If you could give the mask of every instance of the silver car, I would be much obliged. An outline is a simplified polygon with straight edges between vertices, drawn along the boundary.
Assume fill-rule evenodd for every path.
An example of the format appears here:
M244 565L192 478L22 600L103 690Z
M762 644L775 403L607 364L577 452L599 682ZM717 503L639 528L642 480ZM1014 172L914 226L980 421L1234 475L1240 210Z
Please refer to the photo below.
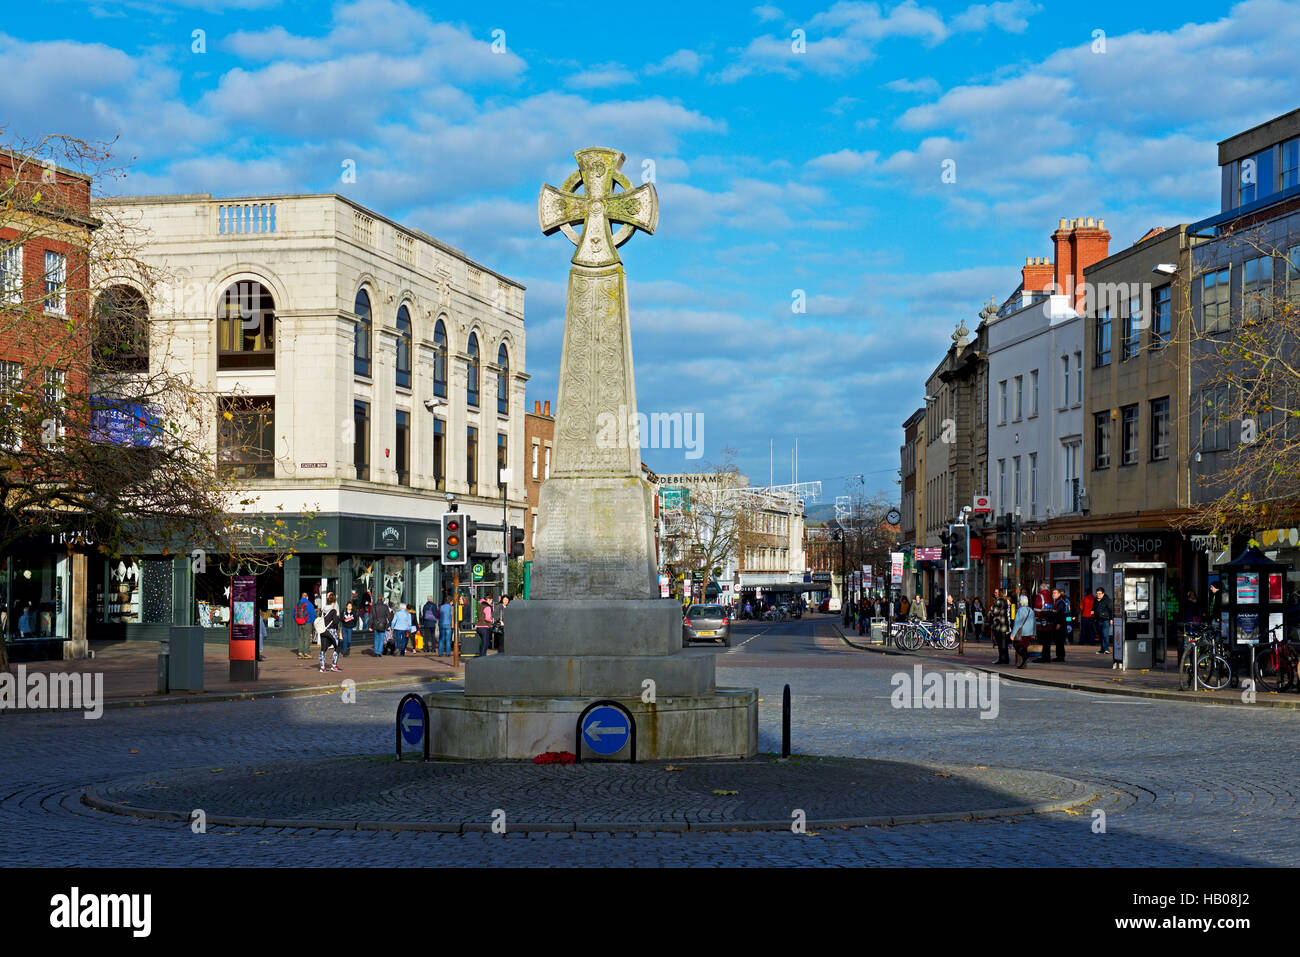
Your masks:
M724 647L730 647L730 618L726 609L719 605L696 604L688 607L683 620L683 647L688 647L692 641L703 640L719 641Z

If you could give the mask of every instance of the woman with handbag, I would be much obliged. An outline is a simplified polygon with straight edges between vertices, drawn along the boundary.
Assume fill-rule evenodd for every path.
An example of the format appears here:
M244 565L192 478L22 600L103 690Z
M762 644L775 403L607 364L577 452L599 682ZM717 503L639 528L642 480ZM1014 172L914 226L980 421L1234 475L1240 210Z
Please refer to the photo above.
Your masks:
M1012 626L1011 604L1008 598L1006 589L999 588L994 590L994 599L990 605L988 625L991 638L997 648L998 658L991 664L1011 664L1008 654L1009 648L1009 637Z
M334 593L330 592L316 622L315 627L320 639L319 671L326 672L325 659L327 651L333 650L332 668L328 669L335 672L342 670L338 667L339 647L339 630L340 624L339 611Z

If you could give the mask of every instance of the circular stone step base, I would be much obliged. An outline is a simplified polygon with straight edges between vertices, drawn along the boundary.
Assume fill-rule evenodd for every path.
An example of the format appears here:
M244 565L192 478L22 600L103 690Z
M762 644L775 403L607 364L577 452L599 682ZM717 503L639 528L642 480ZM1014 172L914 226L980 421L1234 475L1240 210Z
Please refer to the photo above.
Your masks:
M576 729L580 713L599 698L494 696L468 695L459 690L425 694L430 716L430 755L441 758L474 759L527 759L546 752L574 751L584 760L603 757L583 747L579 753ZM636 726L636 757L637 761L701 758L746 758L757 754L757 689L722 688L702 695L662 697L648 704L639 698L612 698L631 712ZM627 748L610 759L628 760Z

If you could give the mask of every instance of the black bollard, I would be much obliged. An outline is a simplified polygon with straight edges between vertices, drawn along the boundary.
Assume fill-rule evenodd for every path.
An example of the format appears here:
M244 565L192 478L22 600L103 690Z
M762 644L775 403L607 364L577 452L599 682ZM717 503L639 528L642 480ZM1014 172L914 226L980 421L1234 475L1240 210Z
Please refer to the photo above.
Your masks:
M784 685L783 697L782 730L782 758L789 758L791 751L791 696L790 685Z

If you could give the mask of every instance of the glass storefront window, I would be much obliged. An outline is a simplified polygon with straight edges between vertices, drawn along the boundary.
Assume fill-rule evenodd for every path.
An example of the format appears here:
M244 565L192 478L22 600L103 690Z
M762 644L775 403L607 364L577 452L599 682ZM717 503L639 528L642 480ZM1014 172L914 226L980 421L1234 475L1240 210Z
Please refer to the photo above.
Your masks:
M300 557L300 573L299 592L305 592L318 607L323 607L327 594L332 591L337 593L338 583L338 556L330 555L317 555ZM295 605L301 595L294 597Z
M191 610L191 623L205 627L226 628L229 623L230 589L230 576L227 569L209 567L204 573L196 574L194 578L194 604ZM273 565L257 575L257 612L270 612L267 622L268 629L282 628L284 613L283 567Z
M108 587L104 599L104 622L116 624L137 624L142 623L143 567L139 560L134 558L121 558L116 562L108 559Z
M4 596L4 627L9 639L66 637L68 620L66 582L68 558L60 555L28 555L16 554L11 558L10 593Z

